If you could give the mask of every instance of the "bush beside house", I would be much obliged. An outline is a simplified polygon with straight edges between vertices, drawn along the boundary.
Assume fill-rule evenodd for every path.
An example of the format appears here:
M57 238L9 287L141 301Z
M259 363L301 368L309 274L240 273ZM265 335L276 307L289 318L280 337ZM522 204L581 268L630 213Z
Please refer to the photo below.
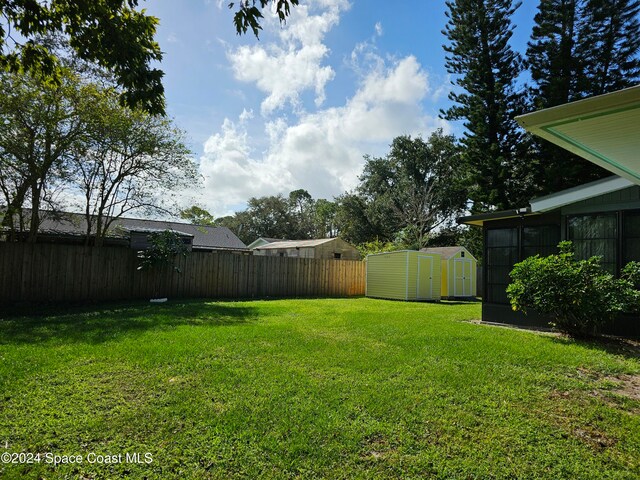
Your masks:
M550 325L563 332L576 336L585 336L597 334L604 323L615 318L619 313L637 311L640 306L640 292L636 288L640 279L640 262L630 262L622 269L621 278L617 278L603 269L601 257L594 256L586 260L576 260L572 242L565 241L559 244L559 253L543 257L536 255L516 264L510 274L513 281L506 290L513 310L526 313L530 310L551 317Z

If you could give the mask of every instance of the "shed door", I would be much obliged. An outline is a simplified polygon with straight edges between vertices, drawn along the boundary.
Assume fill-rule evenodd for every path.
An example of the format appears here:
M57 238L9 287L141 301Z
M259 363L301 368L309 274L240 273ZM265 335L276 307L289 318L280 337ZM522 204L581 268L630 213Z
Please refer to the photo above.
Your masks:
M471 259L462 258L454 259L454 273L455 277L454 286L454 296L458 296L462 297L467 296L471 296L472 290L472 263Z
M418 256L418 267L417 290L416 298L419 300L433 299L433 257L429 256Z

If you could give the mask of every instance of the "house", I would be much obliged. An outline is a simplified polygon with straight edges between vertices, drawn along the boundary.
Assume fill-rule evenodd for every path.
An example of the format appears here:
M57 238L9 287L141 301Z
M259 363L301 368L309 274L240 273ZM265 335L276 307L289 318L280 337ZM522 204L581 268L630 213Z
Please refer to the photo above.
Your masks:
M434 247L421 249L420 252L431 253L435 253L441 255L441 297L447 299L476 297L477 288L476 281L477 261L473 255L463 246L449 246L447 247Z
M263 245L253 249L254 255L307 258L326 259L359 260L361 255L356 248L338 237L325 239L296 240L279 241Z
M535 112L515 118L525 129L616 174L608 178L532 200L526 205L510 210L469 216L458 219L459 223L482 227L484 236L483 302L482 321L531 325L546 325L547 320L531 313L526 316L511 310L505 290L510 281L509 273L515 263L535 254L546 255L555 252L559 240L572 240L579 258L587 258L594 255L602 255L604 268L616 275L628 261L640 259L640 85L627 89ZM605 332L623 335L640 336L640 321L636 316L624 315L605 327Z
M441 297L441 255L437 253L428 253L411 250L402 250L398 251L388 252L366 255L366 286L365 295L369 297L410 301L438 301Z
M264 237L259 237L259 238L250 243L247 247L248 249L253 250L258 247L275 242L288 241L287 239L280 239Z
M134 249L142 249L149 245L149 234L166 230L174 231L180 235L193 251L226 251L249 254L248 248L232 231L225 227L202 226L178 222L140 219L121 217L113 221L105 241L105 245L118 245L127 246ZM86 219L84 215L76 213L41 211L41 222L38 237L40 242L69 243L84 243L86 236Z

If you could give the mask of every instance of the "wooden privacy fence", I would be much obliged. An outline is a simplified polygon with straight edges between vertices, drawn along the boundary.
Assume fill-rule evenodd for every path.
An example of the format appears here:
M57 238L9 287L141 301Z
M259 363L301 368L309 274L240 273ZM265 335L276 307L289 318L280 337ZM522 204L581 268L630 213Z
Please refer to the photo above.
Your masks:
M185 258L178 258L176 263L181 273L167 267L142 272L137 270L138 261L135 251L121 247L108 247L94 248L75 245L6 243L0 241L0 302L7 303L33 301L70 301L140 299L159 297L182 298L197 297L220 298L235 298L355 296L365 295L365 262L357 261L309 259L244 255L221 252L217 253L193 252Z

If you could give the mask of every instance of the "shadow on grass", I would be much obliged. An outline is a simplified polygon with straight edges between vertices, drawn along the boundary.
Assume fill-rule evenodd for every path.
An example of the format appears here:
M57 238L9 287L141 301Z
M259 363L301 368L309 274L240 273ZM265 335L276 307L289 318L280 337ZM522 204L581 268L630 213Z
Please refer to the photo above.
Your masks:
M54 341L61 343L81 342L88 343L102 343L133 332L143 332L151 330L164 330L185 325L215 327L246 324L258 315L256 309L245 305L229 303L222 304L203 300L169 302L162 304L152 304L139 302L111 304L102 304L98 306L84 305L45 307L15 307L9 312L4 311L0 317L0 344L18 344Z
M610 354L622 356L631 359L640 359L640 341L636 339L629 339L618 337L604 336L589 338L575 338L567 336L559 336L557 337L550 337L551 342L567 345L578 345L593 350L602 351Z

